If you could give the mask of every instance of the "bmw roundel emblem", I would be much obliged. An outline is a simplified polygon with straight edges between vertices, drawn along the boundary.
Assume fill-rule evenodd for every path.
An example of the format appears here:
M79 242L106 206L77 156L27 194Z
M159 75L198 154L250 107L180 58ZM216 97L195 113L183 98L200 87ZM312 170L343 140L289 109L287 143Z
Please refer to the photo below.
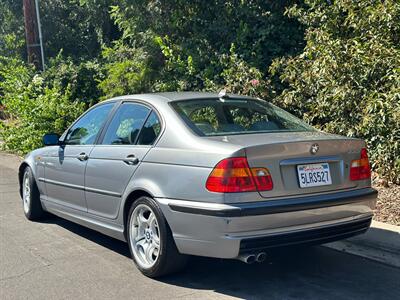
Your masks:
M316 143L312 145L310 149L310 153L314 155L318 152L319 148L319 145Z

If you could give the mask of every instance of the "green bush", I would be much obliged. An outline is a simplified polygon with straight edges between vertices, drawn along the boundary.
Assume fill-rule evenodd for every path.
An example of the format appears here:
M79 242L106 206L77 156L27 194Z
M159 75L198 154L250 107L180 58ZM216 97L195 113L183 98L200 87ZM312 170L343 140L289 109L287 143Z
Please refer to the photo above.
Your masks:
M107 71L104 81L99 86L109 95L122 92L206 90L218 90L225 86L230 91L255 95L270 94L270 88L263 90L267 85L266 77L267 69L272 59L277 56L297 53L303 48L303 28L298 22L283 15L285 9L291 1L266 2L261 0L251 1L181 1L131 1L123 0L111 7L111 16L123 34L110 52L107 48L103 55ZM241 82L232 82L238 78Z
M221 86L225 87L228 92L256 97L259 97L265 100L269 100L272 98L270 82L264 78L263 73L258 68L251 66L242 58L236 53L235 45L232 44L230 50L229 54L220 55L220 66L222 67L222 71L220 75L222 82ZM212 90L217 91L216 86Z
M84 102L87 107L97 103L102 93L98 86L103 77L103 68L97 59L78 61L74 61L69 57L64 57L61 51L56 57L50 59L47 65L46 71L41 73L41 75L48 86L49 87L55 87L64 92L68 90L69 97L71 101L75 101Z
M121 41L115 43L114 47L104 49L102 54L105 62L104 67L105 77L99 82L98 86L103 94L103 98L109 98L115 96L130 94L141 93L149 91L151 72L151 68L149 65L147 53L140 48L130 48L123 44Z
M271 68L271 74L278 75L287 87L275 101L323 130L344 135L363 138L367 141L373 168L381 175L395 182L400 183L400 2L395 0L379 1L345 0L329 3L323 0L308 0L305 7L295 6L288 10L289 15L295 17L307 27L305 38L307 43L302 54L297 56L284 58L275 61Z
M74 101L70 101L71 94L68 88L63 91L59 85L48 86L41 75L35 74L31 67L27 66L22 62L16 59L9 59L4 57L0 57L0 94L6 113L11 117L6 121L0 123L0 140L4 140L3 149L23 154L42 146L42 138L45 133L52 132L60 134L67 128L69 124L83 112L84 108L84 103Z

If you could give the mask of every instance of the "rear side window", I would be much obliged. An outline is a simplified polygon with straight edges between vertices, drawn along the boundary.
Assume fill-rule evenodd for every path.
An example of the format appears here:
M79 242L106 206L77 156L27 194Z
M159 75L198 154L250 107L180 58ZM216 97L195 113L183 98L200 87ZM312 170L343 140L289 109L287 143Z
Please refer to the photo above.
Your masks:
M263 100L249 99L217 99L208 99L190 100L171 102L172 106L175 110L187 124L191 128L200 135L212 136L236 134L247 134L265 132L283 132L306 131L315 131L315 129L303 121L295 117L289 113Z
M123 103L118 109L106 131L102 144L111 145L130 145L135 144L140 131L147 117L150 112L150 109L140 104L134 103Z
M156 113L153 111L150 115L143 127L140 133L137 144L142 145L152 145L155 141L161 130L161 124L159 119Z

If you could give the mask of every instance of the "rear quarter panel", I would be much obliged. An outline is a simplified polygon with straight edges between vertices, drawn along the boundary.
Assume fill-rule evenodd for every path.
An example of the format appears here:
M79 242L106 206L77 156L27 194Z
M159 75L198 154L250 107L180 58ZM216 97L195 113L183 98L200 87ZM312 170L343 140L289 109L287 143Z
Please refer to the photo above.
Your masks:
M232 155L244 155L242 151L236 152L208 152L189 149L176 149L155 147L151 149L139 166L128 186L126 192L127 194L137 189L143 189L150 193L154 198L167 198L207 202L213 202L220 203L224 202L224 194L210 192L205 188L206 181L214 166L222 159Z

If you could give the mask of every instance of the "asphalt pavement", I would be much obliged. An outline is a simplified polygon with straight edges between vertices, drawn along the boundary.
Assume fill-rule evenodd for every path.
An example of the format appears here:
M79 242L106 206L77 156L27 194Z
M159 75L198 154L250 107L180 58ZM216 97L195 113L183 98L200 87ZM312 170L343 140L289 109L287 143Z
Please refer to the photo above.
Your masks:
M400 299L400 269L363 258L323 247L287 249L270 253L266 263L249 265L236 261L202 258L192 258L190 264L184 272L157 280L146 278L136 269L131 261L127 244L113 239L65 220L52 216L41 222L30 222L25 219L18 191L16 161L12 156L0 154L0 299L207 299L228 299L233 298L258 299Z

